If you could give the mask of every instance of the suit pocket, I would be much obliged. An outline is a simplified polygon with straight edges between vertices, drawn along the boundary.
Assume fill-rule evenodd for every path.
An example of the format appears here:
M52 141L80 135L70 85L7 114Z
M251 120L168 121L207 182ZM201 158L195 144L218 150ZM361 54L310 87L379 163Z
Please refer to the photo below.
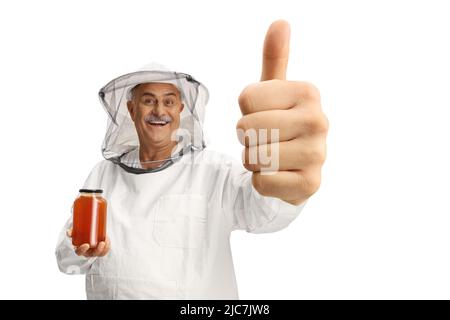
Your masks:
M206 196L201 195L181 194L179 195L166 195L161 197L157 202L155 209L153 235L154 239L160 246L165 247L195 249L201 248L204 244L206 239L207 213L207 201Z

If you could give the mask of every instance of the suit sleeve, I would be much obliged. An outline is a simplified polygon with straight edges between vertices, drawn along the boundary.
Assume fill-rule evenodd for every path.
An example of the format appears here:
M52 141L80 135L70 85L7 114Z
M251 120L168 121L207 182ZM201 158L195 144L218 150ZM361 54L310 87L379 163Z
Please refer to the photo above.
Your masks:
M57 263L60 271L67 274L86 274L97 257L93 257L87 258L76 254L70 238L67 235L67 230L72 228L73 214L73 205L72 207L71 214L60 232L55 252ZM100 167L102 162L98 163L91 172L83 185L83 188L90 188L94 189L101 188L100 180L101 172Z
M278 231L285 228L299 215L306 203L306 201L299 205L293 205L277 198L263 196L259 194L252 184L252 172L245 169L241 163L234 160L225 168L222 203L232 230L244 230L250 233L269 233Z

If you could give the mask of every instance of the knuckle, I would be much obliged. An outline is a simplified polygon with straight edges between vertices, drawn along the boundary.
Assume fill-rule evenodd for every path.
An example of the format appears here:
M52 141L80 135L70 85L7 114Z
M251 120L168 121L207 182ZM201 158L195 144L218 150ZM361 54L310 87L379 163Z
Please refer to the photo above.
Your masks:
M321 112L317 117L317 119L315 125L316 132L321 133L327 133L329 128L329 121L325 114Z
M304 98L316 100L320 101L321 99L320 92L318 88L314 85L312 83L306 82L300 82L299 85L299 95Z
M321 176L320 172L312 174L311 174L306 178L304 180L303 187L303 191L306 195L308 198L317 192L320 186L321 182Z
M328 132L329 126L329 122L327 118L324 113L320 111L321 112L312 112L305 122L306 122L306 126L309 132L317 134L325 134Z
M239 130L243 130L245 132L247 130L248 126L246 117L241 117L238 121L236 125L236 129Z
M325 160L326 155L325 148L319 147L315 147L308 151L308 154L309 162L315 164L323 164Z

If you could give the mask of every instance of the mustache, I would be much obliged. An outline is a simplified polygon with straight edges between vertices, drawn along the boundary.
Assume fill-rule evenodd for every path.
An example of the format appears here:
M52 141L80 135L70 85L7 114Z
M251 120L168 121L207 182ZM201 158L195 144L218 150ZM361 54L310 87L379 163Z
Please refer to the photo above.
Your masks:
M152 114L150 114L145 116L144 121L147 122L161 121L166 122L172 122L172 118L171 117L167 115L163 115L159 117Z

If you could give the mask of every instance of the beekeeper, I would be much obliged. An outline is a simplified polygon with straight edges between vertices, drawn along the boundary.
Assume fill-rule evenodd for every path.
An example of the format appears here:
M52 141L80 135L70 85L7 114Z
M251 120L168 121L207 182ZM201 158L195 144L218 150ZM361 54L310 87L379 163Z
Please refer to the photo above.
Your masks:
M262 81L248 86L241 93L238 101L243 115L237 125L239 141L245 145L243 163L235 161L231 157L205 149L202 125L208 94L206 87L188 74L165 70L161 67L154 67L121 76L111 81L100 90L99 97L109 116L107 132L102 147L104 159L94 167L82 188L104 189L103 196L108 200L107 239L93 249L87 244L74 248L71 243L72 216L63 228L56 250L57 261L61 271L70 274L86 274L86 290L88 299L239 299L230 247L230 233L234 230L245 230L251 233L275 232L288 226L300 213L307 200L319 188L322 165L325 159L328 122L321 109L319 91L310 83L285 80L289 48L290 25L280 20L270 26L264 43ZM267 160L262 156L261 149L270 156Z

